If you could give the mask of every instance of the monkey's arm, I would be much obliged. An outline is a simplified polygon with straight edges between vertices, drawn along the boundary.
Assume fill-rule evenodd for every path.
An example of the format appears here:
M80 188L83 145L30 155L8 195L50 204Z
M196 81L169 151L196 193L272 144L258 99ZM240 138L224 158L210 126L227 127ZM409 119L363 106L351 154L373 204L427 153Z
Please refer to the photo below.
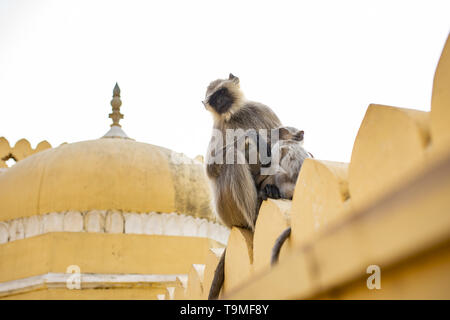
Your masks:
M263 200L267 200L267 198L278 199L282 198L279 188L274 184L266 184L264 188L265 189L260 190L260 193Z

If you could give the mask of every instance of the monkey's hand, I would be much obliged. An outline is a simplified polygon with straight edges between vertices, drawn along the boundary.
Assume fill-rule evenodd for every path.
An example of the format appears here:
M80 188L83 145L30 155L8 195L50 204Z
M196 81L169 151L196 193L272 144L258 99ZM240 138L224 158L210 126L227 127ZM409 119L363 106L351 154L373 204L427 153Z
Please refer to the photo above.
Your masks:
M278 199L282 198L281 197L280 192L277 186L273 184L267 184L262 191L262 195L261 196L263 200L267 200L267 198Z

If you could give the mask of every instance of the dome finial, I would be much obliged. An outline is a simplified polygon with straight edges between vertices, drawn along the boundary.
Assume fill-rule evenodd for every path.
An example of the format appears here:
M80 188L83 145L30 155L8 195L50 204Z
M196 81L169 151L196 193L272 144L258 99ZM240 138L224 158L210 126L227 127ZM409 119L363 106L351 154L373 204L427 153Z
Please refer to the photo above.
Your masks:
M124 119L124 115L120 113L120 109L122 102L120 98L120 89L117 83L117 81L113 90L113 98L111 101L112 111L113 112L109 114L109 119L110 117L113 121L113 125L112 123L110 127L115 126L121 127L120 123L119 125L120 119Z
M113 90L113 99L111 100L112 112L108 115L113 121L111 128L102 138L115 138L130 139L122 129L120 123L119 125L120 120L124 118L124 115L120 113L120 108L122 104L120 97L120 89L117 82L116 83Z
M120 98L120 89L117 82L116 83L113 90L113 97L117 97L116 96Z

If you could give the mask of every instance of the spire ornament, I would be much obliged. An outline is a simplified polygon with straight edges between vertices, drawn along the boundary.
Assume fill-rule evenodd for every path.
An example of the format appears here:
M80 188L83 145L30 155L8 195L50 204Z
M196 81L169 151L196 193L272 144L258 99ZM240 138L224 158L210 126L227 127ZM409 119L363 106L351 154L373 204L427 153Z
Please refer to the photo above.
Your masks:
M111 101L112 111L113 112L109 114L109 119L110 117L113 121L113 125L112 123L110 127L115 126L121 127L120 123L119 125L120 119L124 119L124 115L120 113L120 108L122 104L122 102L120 98L120 90L117 81L113 90L113 98Z
M111 138L132 139L128 137L119 124L120 120L124 118L124 114L120 113L120 109L122 102L120 96L120 89L117 82L116 83L113 90L113 98L110 103L112 107L112 113L109 114L109 118L111 118L113 122L110 126L112 128L101 138Z

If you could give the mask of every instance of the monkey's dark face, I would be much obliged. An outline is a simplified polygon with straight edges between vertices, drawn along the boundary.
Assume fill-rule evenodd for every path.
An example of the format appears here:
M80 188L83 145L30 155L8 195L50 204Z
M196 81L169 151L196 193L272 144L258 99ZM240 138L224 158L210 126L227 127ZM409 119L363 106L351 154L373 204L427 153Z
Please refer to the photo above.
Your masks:
M242 100L242 94L239 87L239 79L233 75L231 73L229 79L219 79L211 82L208 87L206 93L205 99L203 103L206 109L217 115L221 118L226 118L230 116L233 112L233 108L238 105L240 100Z
M223 87L215 91L212 95L211 94L206 102L206 103L210 105L218 114L222 114L228 112L232 106L235 101L235 99L229 89L225 87Z

